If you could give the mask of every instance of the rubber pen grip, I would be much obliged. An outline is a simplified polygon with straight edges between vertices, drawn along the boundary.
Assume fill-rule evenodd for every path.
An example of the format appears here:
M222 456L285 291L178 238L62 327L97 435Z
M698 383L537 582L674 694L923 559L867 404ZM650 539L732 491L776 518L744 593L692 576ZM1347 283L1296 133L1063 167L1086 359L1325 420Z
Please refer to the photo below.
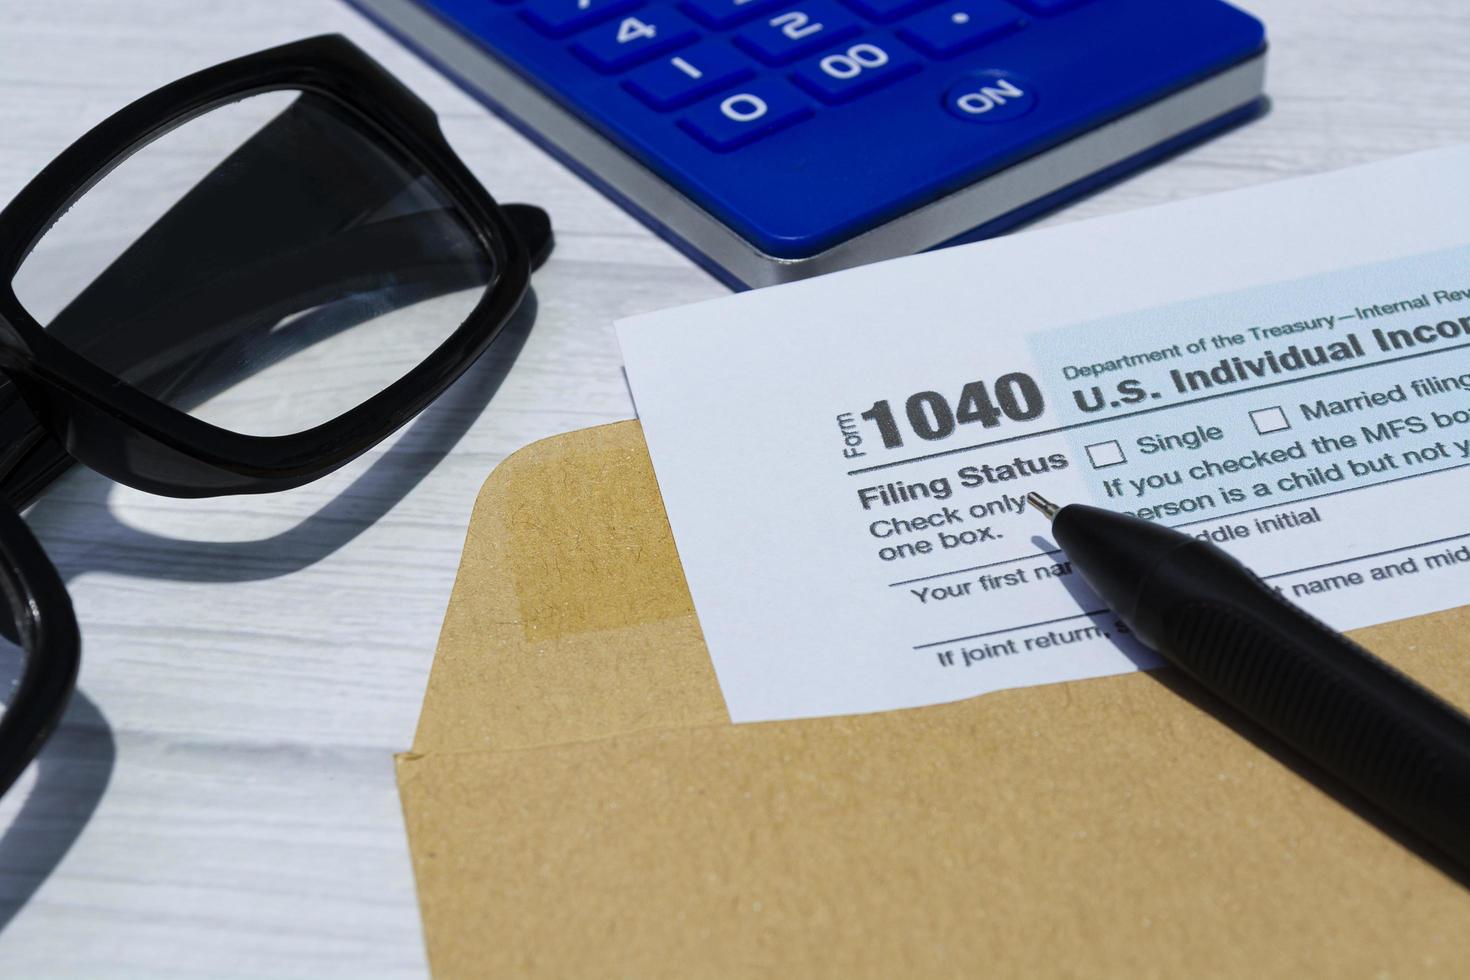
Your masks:
M1204 542L1193 542L1166 554L1141 585L1135 625L1141 638L1179 668L1451 856L1464 868L1470 868L1470 720L1414 681L1290 603L1224 552Z

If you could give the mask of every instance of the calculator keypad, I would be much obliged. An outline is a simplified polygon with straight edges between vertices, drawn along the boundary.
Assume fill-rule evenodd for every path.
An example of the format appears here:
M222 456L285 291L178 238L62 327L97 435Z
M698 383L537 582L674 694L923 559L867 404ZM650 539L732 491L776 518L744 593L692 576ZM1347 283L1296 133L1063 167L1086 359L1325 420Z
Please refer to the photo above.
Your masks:
M1265 45L1260 23L1220 0L408 0L431 10L695 205L771 256L800 257L819 251L1086 129L1253 57Z
M1022 8L1047 15L1088 0L949 0L936 6L936 0L734 0L679 0L678 5L640 0L529 0L520 15L545 36L566 40L576 57L603 74L625 74L620 85L650 110L662 113L687 108L677 126L714 152L725 153L779 131L814 114L808 97L830 108L850 103L922 69L922 58L948 59L1020 29L1027 22ZM898 34L865 33L860 16L898 28ZM953 115L968 119L982 116L959 108L955 91L942 100ZM700 38L701 28L731 31L734 48L725 39ZM795 88L775 78L772 69L782 70ZM1011 114L998 107L987 120ZM963 102L973 110L977 97Z

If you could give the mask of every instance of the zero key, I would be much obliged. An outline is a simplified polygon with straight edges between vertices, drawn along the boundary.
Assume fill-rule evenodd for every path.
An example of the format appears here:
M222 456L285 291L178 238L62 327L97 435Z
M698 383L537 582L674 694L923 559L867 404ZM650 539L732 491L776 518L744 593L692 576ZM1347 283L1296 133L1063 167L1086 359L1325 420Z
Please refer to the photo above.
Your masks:
M713 99L694 107L678 124L715 152L726 152L764 137L810 117L813 113L810 105L790 86L776 79L765 78L744 86L733 94Z

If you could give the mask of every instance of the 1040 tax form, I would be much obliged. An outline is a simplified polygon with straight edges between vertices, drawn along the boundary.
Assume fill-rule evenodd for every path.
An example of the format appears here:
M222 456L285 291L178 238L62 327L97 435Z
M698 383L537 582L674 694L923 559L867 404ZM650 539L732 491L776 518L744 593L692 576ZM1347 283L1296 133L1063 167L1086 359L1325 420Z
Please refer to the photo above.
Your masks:
M627 372L688 583L732 719L738 722L864 712L952 701L998 689L1113 674L1155 663L1077 577L1024 502L1026 491L1130 512L1220 543L1293 601L1342 630L1470 603L1470 153L1468 146L935 252L627 320L617 325Z

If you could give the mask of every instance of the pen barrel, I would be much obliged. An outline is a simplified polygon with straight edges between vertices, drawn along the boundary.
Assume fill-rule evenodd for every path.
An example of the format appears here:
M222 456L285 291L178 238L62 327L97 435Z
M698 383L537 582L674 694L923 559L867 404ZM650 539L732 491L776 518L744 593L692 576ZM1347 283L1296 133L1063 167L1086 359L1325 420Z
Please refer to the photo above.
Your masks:
M1411 679L1293 605L1224 552L1203 542L1191 542L1166 554L1141 585L1134 626L1143 642L1445 853L1462 868L1470 870L1470 719Z

